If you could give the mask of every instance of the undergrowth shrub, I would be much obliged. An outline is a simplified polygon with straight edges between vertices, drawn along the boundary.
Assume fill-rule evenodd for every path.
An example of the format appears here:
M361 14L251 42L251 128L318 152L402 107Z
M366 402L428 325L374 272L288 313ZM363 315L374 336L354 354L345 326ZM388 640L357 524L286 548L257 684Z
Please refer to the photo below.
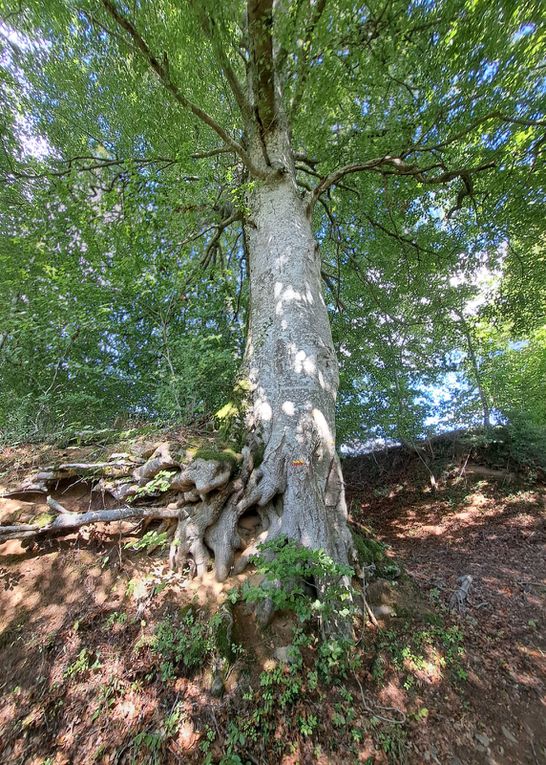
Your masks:
M336 621L351 621L356 611L350 580L353 573L351 567L338 564L322 550L312 550L282 537L261 546L254 562L263 579L260 585L245 583L241 589L232 591L231 600L255 604L270 600L274 611L288 610L296 616L290 644L287 648L286 662L270 662L259 676L257 688L250 687L244 695L242 708L231 722L223 746L222 765L245 762L243 753L261 746L267 751L280 753L286 743L276 737L280 712L285 723L305 738L312 738L321 724L315 714L300 714L302 705L323 695L325 685L338 684L342 689L344 680L360 666L360 659L353 638L344 633L337 634L325 628ZM215 737L211 730L211 737L205 737L201 744L206 763L212 763L211 746ZM352 703L352 695L348 692L348 698ZM356 734L355 743L360 739Z
M354 572L349 566L338 564L321 549L310 549L284 537L279 537L260 546L260 554L253 559L257 570L263 577L262 585L258 586L247 583L243 586L242 594L244 601L251 603L270 600L274 610L291 610L301 623L307 623L317 617L323 625L328 621L350 619L354 613L352 591L349 583Z
M232 650L231 643L227 646L224 633L222 612L218 612L209 617L200 618L192 606L184 608L179 617L168 616L157 625L151 644L151 651L160 658L160 668L161 680L166 681L172 679L179 674L189 674L205 666L212 657L219 654L223 656Z

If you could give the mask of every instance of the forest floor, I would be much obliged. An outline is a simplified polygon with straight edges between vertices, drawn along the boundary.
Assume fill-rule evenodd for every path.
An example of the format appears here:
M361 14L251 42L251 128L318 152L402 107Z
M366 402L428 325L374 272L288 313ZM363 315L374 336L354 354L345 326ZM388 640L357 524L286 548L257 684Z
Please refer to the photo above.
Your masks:
M0 544L0 762L4 765L63 765L67 763L205 763L279 765L343 763L438 763L442 765L538 765L546 761L544 596L546 592L544 544L546 493L543 477L510 469L481 454L463 449L428 460L400 448L346 460L344 468L353 527L376 539L385 555L380 577L371 584L367 596L379 624L359 625L360 640L349 658L328 654L332 671L318 670L316 644L305 648L302 668L285 664L278 651L291 641L292 618L281 613L262 636L244 605L235 606L234 640L238 645L222 699L211 696L211 670L207 647L207 619L227 597L233 581L220 585L208 577L200 587L185 574L169 572L165 552L129 549L131 523L84 527L77 534L24 549L17 540ZM35 445L6 448L0 455L0 493L12 487L36 467L57 460L96 460L97 447L62 449ZM44 496L0 499L0 523L37 516L46 509ZM92 496L82 481L60 487L55 495L68 510L87 510ZM460 576L473 576L468 603L462 612L448 608ZM189 639L181 646L171 628L184 619ZM180 615L182 606L197 603L195 622ZM203 656L189 672L181 669L190 655Z

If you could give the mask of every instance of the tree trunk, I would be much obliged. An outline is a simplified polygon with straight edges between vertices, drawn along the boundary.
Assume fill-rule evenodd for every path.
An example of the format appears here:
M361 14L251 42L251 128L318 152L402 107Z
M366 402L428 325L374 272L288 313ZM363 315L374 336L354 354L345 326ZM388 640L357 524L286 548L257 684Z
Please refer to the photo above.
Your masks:
M455 309L455 313L459 319L467 345L467 349L473 372L482 410L482 417L483 427L485 431L489 430L491 426L491 416L488 398L482 384L481 376L481 372L477 357L474 349L474 345L471 333L467 322L462 311Z
M281 154L275 163L275 146L268 145L268 155L274 164L285 170L269 180L255 182L247 198L246 234L250 274L250 316L245 361L245 371L251 387L251 402L248 413L248 427L263 446L263 459L245 502L257 504L266 530L262 538L270 539L282 535L315 549L322 548L338 563L348 563L351 544L340 464L335 448L335 406L339 377L327 310L321 287L321 261L304 200L296 186L290 160Z
M180 565L188 553L194 557L198 575L207 569L207 549L213 550L217 580L224 581L232 569L235 553L243 544L238 532L238 519L249 508L257 509L264 529L255 543L244 551L235 566L235 573L242 571L260 543L283 536L314 549L323 549L336 563L347 564L352 560L352 540L347 524L347 512L340 462L335 449L335 405L339 376L326 305L322 294L320 256L313 236L307 201L298 190L287 131L278 128L255 142L249 153L255 166L263 168L262 178L251 180L245 201L244 226L250 276L250 311L243 373L249 389L246 415L247 441L241 474L217 496L204 499L200 512L180 521L171 556L172 565Z

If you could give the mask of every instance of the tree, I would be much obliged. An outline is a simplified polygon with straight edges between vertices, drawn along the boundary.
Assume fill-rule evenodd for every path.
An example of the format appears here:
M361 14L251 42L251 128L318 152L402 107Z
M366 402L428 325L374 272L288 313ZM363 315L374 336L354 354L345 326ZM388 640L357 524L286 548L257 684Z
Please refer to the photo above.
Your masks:
M283 535L314 548L323 548L337 562L346 563L352 553L344 491L336 444L335 407L338 384L338 368L322 280L334 298L341 268L357 270L368 245L357 251L368 229L388 239L396 249L428 259L430 279L438 279L445 260L454 268L467 250L467 267L485 246L493 251L507 234L501 220L508 185L524 199L544 145L539 133L544 124L540 85L540 4L478 1L354 3L350 0L265 0L131 4L108 0L85 0L12 9L8 24L29 36L28 51L11 39L14 60L24 74L18 85L8 82L36 132L46 136L51 148L46 157L30 159L14 149L18 129L15 117L7 141L6 180L15 188L48 188L51 182L91 201L76 234L101 207L103 227L127 203L127 221L143 213L171 230L153 249L185 250L204 267L221 264L226 245L240 249L249 282L247 337L239 390L245 399L245 460L238 485L200 531L214 550L218 578L227 577L237 543L236 518L255 505L265 520L268 538ZM57 225L70 202L63 202L64 209L49 213L43 225ZM146 220L119 235L138 241ZM387 340L394 350L401 334L391 326ZM403 390L397 383L403 421ZM172 236L177 225L187 236ZM120 202L119 187L129 192Z

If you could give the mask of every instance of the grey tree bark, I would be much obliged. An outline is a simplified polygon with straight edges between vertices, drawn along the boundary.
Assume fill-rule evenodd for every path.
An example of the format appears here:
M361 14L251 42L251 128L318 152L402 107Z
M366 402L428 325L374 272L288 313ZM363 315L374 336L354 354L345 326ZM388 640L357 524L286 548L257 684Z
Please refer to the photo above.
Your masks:
M243 371L249 389L246 417L247 441L241 473L219 497L207 498L198 523L180 523L172 558L175 564L196 551L198 574L206 569L206 548L214 552L216 577L224 581L232 571L241 572L261 543L283 536L314 549L324 549L337 563L346 564L352 560L352 538L347 525L347 511L339 457L335 448L335 406L339 376L327 309L322 292L320 255L312 230L309 199L298 190L288 131L279 127L260 135L254 132L249 155L262 176L251 180L245 202L244 225L249 264L250 298L248 332ZM243 546L236 527L241 514L254 507L261 517L263 530L254 544L243 552L234 566L235 552Z
M288 137L280 132L266 145L271 165L282 169L268 180L256 182L247 198L246 238L249 254L250 284L250 318L245 360L245 368L251 388L251 404L248 414L248 428L264 445L263 461L257 471L256 482L243 501L243 506L256 503L266 528L262 539L283 535L308 547L325 549L337 562L348 563L351 544L340 464L335 448L335 404L339 381L337 361L332 339L327 309L322 293L320 255L313 234L306 201L296 185Z

